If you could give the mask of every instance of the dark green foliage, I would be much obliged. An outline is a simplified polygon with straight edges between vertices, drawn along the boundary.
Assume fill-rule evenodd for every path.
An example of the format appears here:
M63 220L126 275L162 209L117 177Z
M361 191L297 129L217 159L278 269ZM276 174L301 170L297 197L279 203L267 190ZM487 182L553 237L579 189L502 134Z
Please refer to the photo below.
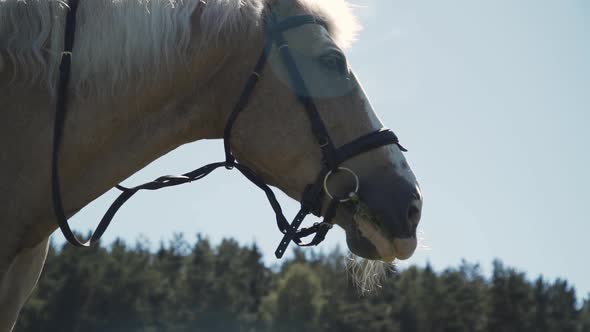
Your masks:
M67 245L59 249L51 245L44 272L32 297L22 312L15 331L154 332L244 331L248 332L261 331L420 332L553 331L590 332L590 296L578 308L574 289L564 280L549 282L540 277L531 283L524 274L495 261L490 281L483 277L479 266L464 262L457 268L449 268L437 274L428 264L425 268L411 267L401 272L392 271L376 293L360 295L348 278L343 266L344 257L339 250L324 255L296 249L294 257L271 269L262 263L261 254L256 246L242 246L233 240L225 240L215 246L199 235L192 245L179 234L167 244L161 244L156 252L150 252L148 244L139 242L133 248L118 240L109 246L80 250Z
M584 302L582 308L579 313L579 323L578 321L579 329L577 329L581 332L590 332L590 294L588 294L588 296Z
M533 311L533 299L532 288L530 284L526 279L525 275L511 268L505 268L502 263L498 261L494 261L489 295L490 309L488 321L488 331L518 332L533 331L531 327L534 318Z
M319 314L320 314L324 305L325 299L317 272L312 269L308 264L300 263L296 263L290 265L277 282L276 286L267 296L265 300L265 310L270 318L268 324L271 330L276 331L294 332L299 331L313 331L318 329ZM306 304L304 305L293 305L295 304Z
M547 291L548 295L548 309L547 322L549 331L576 332L577 328L578 310L576 310L576 297L574 289L568 285L567 281L558 279L551 285L549 287Z

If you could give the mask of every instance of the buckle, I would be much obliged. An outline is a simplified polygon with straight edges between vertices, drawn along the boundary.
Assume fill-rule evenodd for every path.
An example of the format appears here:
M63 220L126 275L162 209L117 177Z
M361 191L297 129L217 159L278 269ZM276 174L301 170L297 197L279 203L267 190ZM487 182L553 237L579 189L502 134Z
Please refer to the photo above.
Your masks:
M329 141L327 137L322 137L322 138L318 140L318 145L322 148L326 147L327 145L328 147Z
M228 170L232 170L236 164L235 159L236 158L232 156L234 155L228 154L227 153L224 167Z

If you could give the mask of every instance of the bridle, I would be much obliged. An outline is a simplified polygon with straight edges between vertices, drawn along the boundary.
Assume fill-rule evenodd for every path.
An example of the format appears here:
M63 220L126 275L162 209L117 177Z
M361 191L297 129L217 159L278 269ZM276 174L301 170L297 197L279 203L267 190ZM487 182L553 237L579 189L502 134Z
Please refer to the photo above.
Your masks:
M265 46L239 98L227 120L224 131L225 161L212 163L179 176L163 176L149 182L133 187L116 186L121 192L106 212L88 241L83 243L72 233L65 215L61 195L59 169L59 153L67 110L68 90L71 68L71 60L75 34L76 12L79 0L70 0L65 26L64 47L61 58L59 79L57 91L52 158L52 191L54 212L61 230L67 240L76 247L87 247L98 241L121 206L136 193L141 190L155 190L199 180L218 168L237 169L250 181L264 191L269 202L275 213L279 230L283 233L283 237L275 252L276 258L281 258L290 242L294 242L299 246L309 246L316 245L323 241L332 224L338 205L349 200L359 192L360 180L352 169L339 166L344 162L358 155L383 146L393 144L406 151L400 144L395 134L390 129L380 129L360 137L342 146L336 148L323 122L296 64L283 35L284 31L309 24L326 25L321 18L310 15L291 16L278 22L269 9L265 20L266 38ZM237 162L231 151L230 142L232 127L247 104L264 68L273 45L276 45L298 99L304 107L311 125L311 131L317 142L323 156L321 170L313 183L307 185L302 196L300 209L290 224L287 220L271 188L250 168ZM346 195L337 195L329 190L328 180L336 172L347 172L354 181L354 189ZM322 210L323 193L329 198L329 203L324 212L323 221L307 228L299 228L305 217L311 213L320 215ZM315 234L310 242L304 243L302 238Z

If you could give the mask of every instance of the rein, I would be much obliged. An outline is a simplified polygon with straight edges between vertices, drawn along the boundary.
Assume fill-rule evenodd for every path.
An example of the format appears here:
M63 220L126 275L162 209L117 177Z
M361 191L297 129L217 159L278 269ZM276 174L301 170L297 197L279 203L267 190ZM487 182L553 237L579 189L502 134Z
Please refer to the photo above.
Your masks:
M142 190L155 190L199 180L219 168L236 169L255 185L263 190L275 214L277 225L283 237L275 252L276 258L281 258L291 241L300 246L314 246L323 241L327 233L333 226L332 222L339 204L346 202L357 195L360 184L359 178L353 170L339 166L344 162L358 155L383 146L393 144L397 145L402 151L406 151L400 144L395 134L389 129L380 129L360 137L336 149L331 139L290 51L283 35L284 31L309 24L326 25L321 18L310 15L291 16L278 22L271 12L265 21L266 43L252 72L227 120L224 131L225 161L211 163L190 172L177 176L166 175L149 182L133 187L116 186L121 192L105 213L88 241L82 242L73 234L64 211L61 194L59 170L59 154L67 112L68 86L70 78L72 53L75 36L76 14L79 0L70 0L65 26L64 47L61 57L55 116L52 158L52 192L54 212L61 230L68 242L77 247L89 247L100 239L120 207L136 193ZM287 69L290 80L299 101L304 107L311 125L311 130L323 155L322 168L314 182L307 185L301 199L301 208L290 224L287 220L271 188L250 168L237 162L231 151L230 143L232 127L247 104L264 68L273 45L278 48L282 60ZM337 195L331 192L328 185L329 177L338 172L348 173L354 182L354 190L346 195ZM329 203L323 214L323 221L307 228L299 228L305 217L311 213L321 215L323 195L329 198ZM314 234L310 242L303 242L303 238Z

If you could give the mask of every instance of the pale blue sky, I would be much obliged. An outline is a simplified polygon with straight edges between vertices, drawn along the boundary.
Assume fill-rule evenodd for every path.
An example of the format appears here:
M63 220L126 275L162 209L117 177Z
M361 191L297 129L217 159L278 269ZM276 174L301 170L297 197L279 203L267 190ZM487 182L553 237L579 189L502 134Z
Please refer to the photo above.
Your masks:
M419 229L423 238L420 248L410 260L399 265L432 263L437 269L458 265L462 258L481 263L487 273L496 257L534 277L540 273L549 278L562 277L572 282L582 297L590 292L590 269L586 262L589 249L588 201L590 197L590 157L588 153L590 114L590 1L489 0L485 1L426 1L354 0L361 6L356 10L365 28L354 47L348 51L349 60L383 122L395 131L409 150L407 157L420 181L425 198L423 217ZM168 240L173 232L184 232L190 241L200 231L216 242L225 237L234 237L244 244L256 241L263 251L267 262L275 262L273 252L280 239L272 213L262 193L235 172L220 170L200 182L155 193L140 193L124 207L104 237L108 243L118 235L132 242L141 234L156 244L162 239ZM180 173L223 158L221 141L189 144L158 160L124 183L133 184L164 174ZM73 218L75 228L85 230L97 221L113 197L111 192ZM337 245L345 248L344 232L332 231L320 248L327 251ZM288 216L295 215L298 204L280 194Z

